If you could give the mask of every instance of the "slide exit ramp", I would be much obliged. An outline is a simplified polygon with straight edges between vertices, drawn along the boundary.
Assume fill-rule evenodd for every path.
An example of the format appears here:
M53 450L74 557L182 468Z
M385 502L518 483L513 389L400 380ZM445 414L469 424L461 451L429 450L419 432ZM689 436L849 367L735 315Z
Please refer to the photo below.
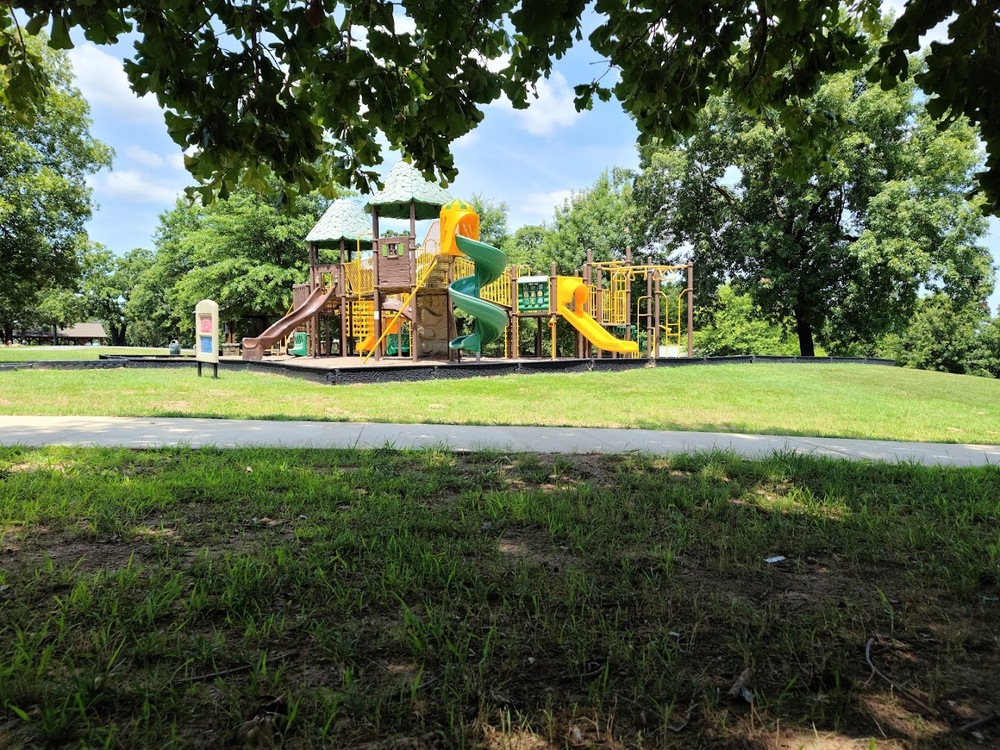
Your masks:
M498 278L505 272L508 260L503 252L487 244L456 234L456 243L459 250L473 261L476 273L454 281L449 287L449 292L454 305L474 318L475 328L473 333L457 337L449 343L449 348L480 354L483 347L501 338L508 324L507 313L498 306L480 298L480 289Z
M326 303L335 297L337 286L333 284L330 288L317 287L310 295L302 306L279 320L257 337L247 337L242 339L243 351L243 359L249 361L258 361L262 359L264 350L270 347L275 343L301 325L323 308Z
M619 339L613 336L591 316L586 312L585 307L589 294L589 290L582 280L576 277L561 277L557 278L557 311L561 315L594 346L604 351L628 354L638 354L639 350L638 342Z

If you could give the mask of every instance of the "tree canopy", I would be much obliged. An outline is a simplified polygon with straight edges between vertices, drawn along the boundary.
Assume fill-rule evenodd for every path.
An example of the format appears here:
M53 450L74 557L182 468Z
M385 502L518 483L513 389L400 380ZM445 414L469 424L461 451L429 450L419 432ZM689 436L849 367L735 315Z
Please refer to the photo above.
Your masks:
M693 133L699 109L724 90L744 109L776 108L795 149L823 151L823 113L811 110L806 101L824 73L855 69L873 60L872 76L890 87L911 75L905 54L916 49L922 34L954 13L951 42L932 45L918 83L933 97L931 111L946 118L963 114L982 126L990 157L986 184L994 211L1000 209L1000 119L991 85L1000 60L999 38L992 0L911 0L878 51L866 44L865 33L881 25L879 0L762 3L749 0L686 1L552 0L425 0L399 3L388 0L103 0L11 0L0 18L0 101L28 117L44 86L44 72L25 37L47 30L53 48L72 47L71 30L78 27L90 41L104 45L131 31L138 37L125 70L136 94L154 94L165 111L168 130L177 144L194 150L186 163L206 194L228 194L238 183L260 186L267 173L301 190L347 183L369 192L370 168L381 160L376 135L381 133L425 172L451 179L457 174L449 145L481 122L484 106L504 95L517 107L527 107L534 86L581 37L587 12L598 21L587 42L607 65L594 79L576 84L578 108L615 96L635 118L643 140L670 140ZM614 84L603 83L606 71L615 70ZM407 20L393 14L400 4Z
M689 249L698 268L699 300L707 301L721 282L730 280L775 322L793 319L803 356L813 356L816 335L830 348L848 352L852 345L872 347L880 334L906 323L922 287L940 288L961 302L982 300L992 288L993 276L990 254L976 242L986 228L977 200L966 200L980 157L975 130L961 120L940 131L906 87L885 91L866 83L858 73L826 76L808 106L827 113L824 152L807 157L799 153L798 177L790 177L775 167L775 155L784 151L788 131L778 118L748 116L728 95L711 100L703 113L703 127L679 149L647 149L635 193L648 243Z
M538 252L539 257L547 261L537 270L547 273L549 263L555 261L560 273L576 273L586 261L588 249L594 261L625 260L625 247L630 245L635 249L636 241L640 239L633 225L634 204L632 198L632 173L625 169L615 168L603 172L589 188L574 193L562 205L555 208L552 226L543 235Z
M124 311L135 333L131 340L160 345L173 338L192 334L194 305L203 298L211 298L219 303L221 320L241 322L250 319L273 321L285 313L292 297L292 286L307 279L308 257L303 240L326 207L316 194L302 197L288 210L277 209L277 189L273 185L266 195L242 188L227 199L204 206L179 199L172 209L162 214L154 238L156 249L153 259L139 275ZM259 329L247 330L246 334L257 334Z
M89 107L73 86L69 65L64 55L43 48L34 42L28 45L40 59L48 85L40 95L33 118L27 123L14 108L0 100L0 323L8 337L13 323L29 324L28 315L35 311L39 292L76 286L85 236L84 225L92 213L91 193L86 177L111 164L112 151L90 135Z
M84 269L81 287L87 313L103 322L114 346L126 346L131 321L127 312L130 299L141 277L153 265L153 255L148 249L138 248L117 256L105 247L95 244L84 257Z
M1000 317L991 319L980 304L960 304L944 293L938 292L920 299L907 327L898 333L890 334L881 342L882 352L904 366L961 374L1000 377Z

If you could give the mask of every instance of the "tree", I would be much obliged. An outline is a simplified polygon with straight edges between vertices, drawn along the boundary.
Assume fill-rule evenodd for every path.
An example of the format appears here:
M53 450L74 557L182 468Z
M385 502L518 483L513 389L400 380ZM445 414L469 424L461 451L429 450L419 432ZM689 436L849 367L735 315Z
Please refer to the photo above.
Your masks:
M771 155L787 150L787 132L778 119L749 117L729 96L718 97L705 108L702 130L677 150L647 150L635 193L649 242L677 248L689 242L698 272L699 300L709 300L719 282L730 280L739 291L746 291L774 323L793 318L802 356L813 356L816 336L834 351L873 346L878 335L905 325L922 285L938 286L960 301L983 298L993 286L990 254L975 243L985 230L981 199L966 201L980 157L974 129L961 120L940 131L904 85L888 92L866 84L860 73L828 76L808 104L828 128L823 138L830 150L800 161L801 178L791 178L776 169Z
M714 95L728 90L740 107L777 107L791 144L810 153L824 150L822 121L805 116L804 101L825 73L858 68L874 55L862 32L880 25L880 0L763 3L749 0L702 2L547 0L427 0L405 3L406 31L389 0L224 0L210 4L188 0L87 0L11 0L0 22L0 93L18 111L29 112L42 83L37 64L23 37L49 29L52 47L71 47L70 29L78 28L97 45L113 41L129 30L137 34L136 53L125 68L136 94L154 93L166 111L168 130L179 145L196 149L187 166L197 179L224 196L239 182L258 186L266 173L300 189L350 183L369 192L370 166L382 160L376 136L379 132L427 173L456 176L450 144L482 120L484 105L505 94L516 107L527 106L535 82L552 73L553 63L581 38L584 14L590 7L599 22L587 41L616 73L614 86L603 85L604 72L576 87L578 109L614 95L636 120L643 140L692 135L698 110ZM892 28L874 74L890 87L910 71L900 60L924 32L954 11L956 42L932 47L922 87L939 101L942 113L963 113L982 125L991 155L1000 147L999 118L991 81L1000 55L992 1L913 0ZM996 199L998 166L991 157L988 187ZM794 170L794 158L782 163Z
M143 338L159 342L192 334L194 304L207 297L219 303L222 321L274 320L284 314L291 301L292 285L305 281L309 262L303 240L324 210L324 202L314 194L300 198L290 210L279 210L275 186L267 196L242 188L227 199L204 206L179 200L172 209L162 215L155 235L156 251L152 264L141 275L126 308L127 317L149 320L153 326L140 331ZM257 333L254 326L250 326L246 333Z
M914 74L915 83L929 95L927 110L932 117L945 123L965 118L977 125L987 149L986 169L978 176L990 211L995 214L1000 213L1000 102L995 95L997 71L1000 67L1000 26L997 22L995 1L987 0L958 1L908 0L902 14L891 27L879 52L877 63L869 71L869 79L880 82L883 88L890 88L905 80L914 72L906 56L919 50L920 38L939 23L949 20L949 42L934 42L924 57L925 65Z
M938 292L921 298L907 327L902 333L888 336L882 344L884 353L903 366L961 374L972 374L1000 377L1000 327L979 304L960 304L946 294Z
M786 333L786 325L772 323L752 301L749 295L737 293L730 285L723 285L717 292L718 303L710 322L695 331L695 346L700 354L708 356L720 356L754 354L761 355L791 355L795 353L795 344Z
M589 249L594 261L624 260L626 247L639 237L633 222L634 206L632 198L632 173L619 167L602 173L590 188L573 194L562 206L556 208L553 226L543 235L539 254L546 264L544 269L547 273L549 263L555 261L560 273L576 274L585 262Z
M970 359L970 372L977 374L990 375L995 378L1000 378L1000 317L994 317L980 325L977 346Z
M84 300L77 289L64 286L50 286L39 291L34 300L31 313L26 319L33 326L48 328L52 334L52 343L57 345L58 339L57 331L61 328L68 328L85 319L87 315Z
M74 285L79 273L79 258L85 222L90 218L92 206L86 178L103 167L110 167L112 151L90 136L89 108L73 85L69 65L64 55L30 44L34 54L38 54L49 84L39 101L34 117L26 122L9 106L0 101L0 271L0 325L5 339L11 337L11 329L31 311L40 289Z
M513 234L508 236L501 248L507 255L510 263L515 265L524 266L535 271L548 271L548 263L542 255L542 247L545 237L549 230L543 225L526 225L517 229Z
M130 321L127 311L128 304L141 277L153 264L153 255L148 249L135 248L122 256L117 256L103 246L96 245L85 255L82 285L83 298L88 314L101 320L110 334L112 346L126 346Z
M496 202L479 194L472 194L471 204L479 216L480 240L485 243L500 249L506 241L509 235L507 214L510 206L504 201Z

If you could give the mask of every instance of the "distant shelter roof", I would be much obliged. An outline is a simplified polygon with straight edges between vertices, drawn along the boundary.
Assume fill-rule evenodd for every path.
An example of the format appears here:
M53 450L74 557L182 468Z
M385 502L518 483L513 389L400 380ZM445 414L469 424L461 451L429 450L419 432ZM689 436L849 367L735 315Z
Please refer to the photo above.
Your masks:
M57 328L56 337L60 339L73 339L88 340L109 338L102 324L97 322L77 323L67 328ZM53 338L52 328L35 328L33 329L15 329L14 333L16 338L36 339Z
M358 204L348 198L339 198L332 203L306 237L306 241L321 247L330 247L338 245L342 240L353 243L359 239L366 248L371 246L372 232L371 219Z
M438 218L441 207L452 200L451 196L440 186L424 179L417 169L407 162L399 162L390 171L385 180L385 187L369 201L368 207L377 206L381 217L401 219L409 219L411 202L415 207L415 219L422 220Z
M57 332L60 337L71 338L106 338L107 335L101 323L91 322L93 323L79 323L66 329L61 329Z

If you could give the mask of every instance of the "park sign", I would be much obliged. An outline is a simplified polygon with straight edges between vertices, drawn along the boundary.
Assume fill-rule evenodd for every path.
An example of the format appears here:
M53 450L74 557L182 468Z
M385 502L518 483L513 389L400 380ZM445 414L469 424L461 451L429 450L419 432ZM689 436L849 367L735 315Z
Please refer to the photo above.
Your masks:
M202 373L202 363L212 363L214 371L214 378L218 377L219 348L218 303L206 299L197 303L195 310L195 356L199 378Z

